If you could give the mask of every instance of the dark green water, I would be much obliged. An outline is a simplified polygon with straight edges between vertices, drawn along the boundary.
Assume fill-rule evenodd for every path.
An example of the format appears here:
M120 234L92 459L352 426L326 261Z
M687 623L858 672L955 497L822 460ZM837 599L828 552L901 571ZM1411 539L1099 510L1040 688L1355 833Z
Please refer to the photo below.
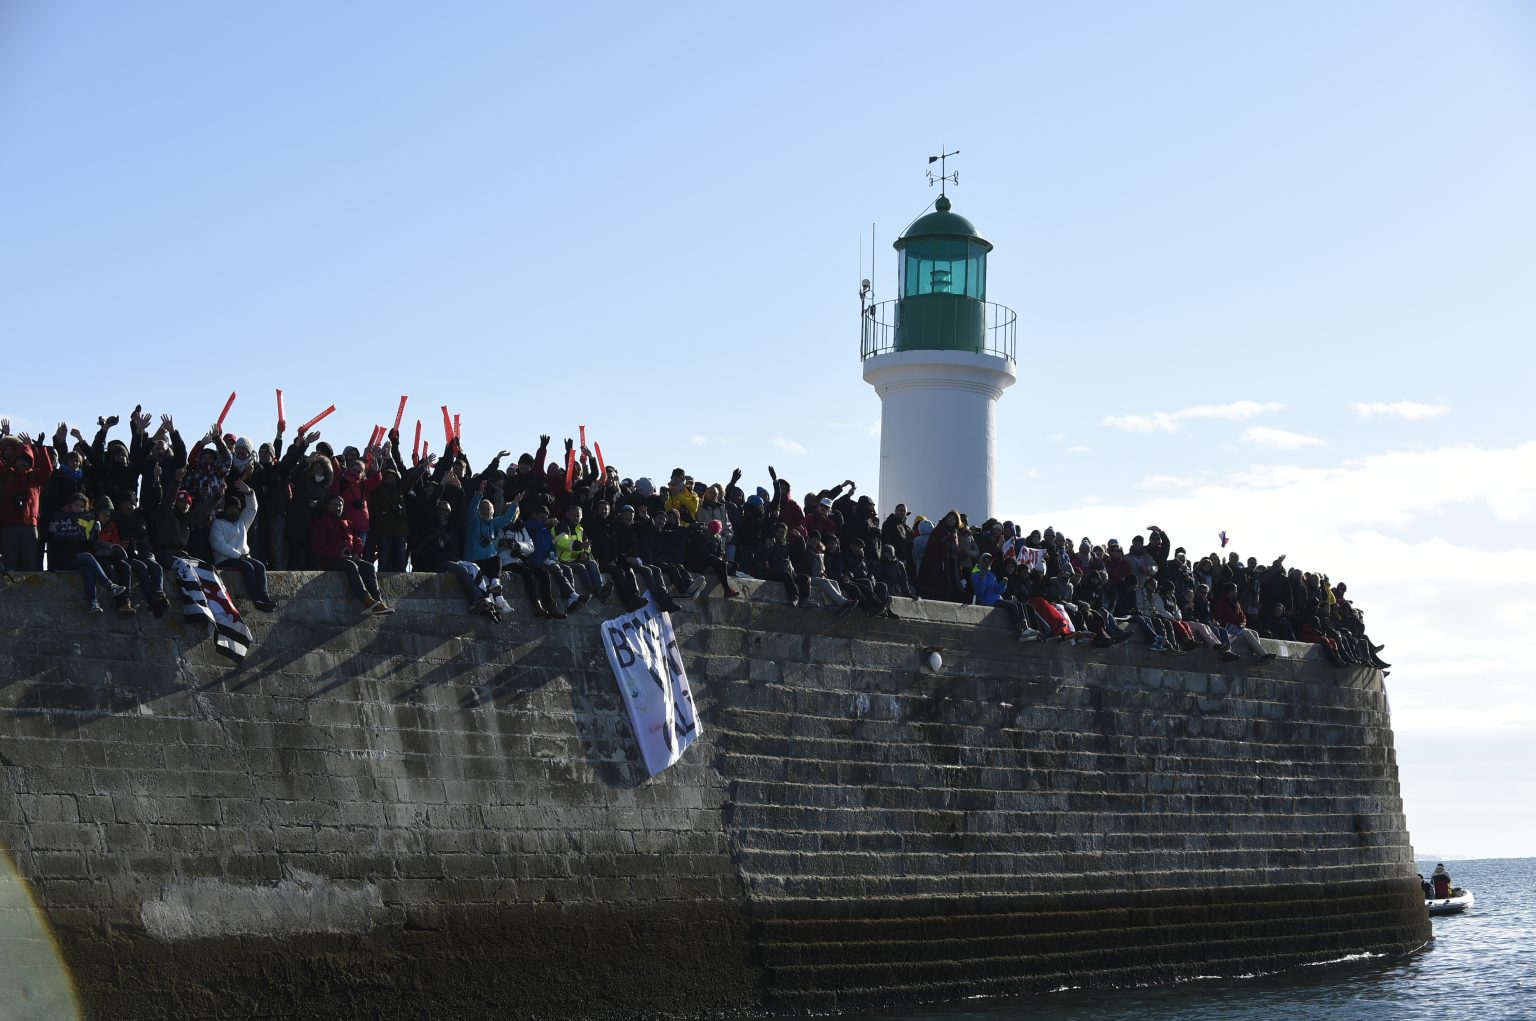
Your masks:
M1434 944L1410 958L1350 960L1249 979L1194 981L1171 987L1107 992L1068 990L1036 997L985 999L878 1014L846 1016L854 1021L1203 1021L1332 1021L1529 1021L1536 1018L1536 858L1447 862L1455 883L1473 891L1477 902L1467 914L1434 919ZM1427 875L1436 863L1420 868Z

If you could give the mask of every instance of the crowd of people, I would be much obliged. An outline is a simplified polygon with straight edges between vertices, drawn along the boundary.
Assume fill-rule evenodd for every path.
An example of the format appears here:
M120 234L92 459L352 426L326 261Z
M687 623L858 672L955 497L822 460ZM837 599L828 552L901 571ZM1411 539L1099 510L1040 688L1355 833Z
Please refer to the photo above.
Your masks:
M169 415L155 419L136 406L124 437L111 435L121 420L104 416L91 439L62 422L52 437L16 435L0 420L0 569L76 571L90 612L136 612L132 586L156 617L168 609L164 576L175 561L194 561L239 574L256 611L276 610L266 571L321 570L341 572L365 614L392 614L378 586L380 572L445 572L457 578L472 611L498 620L512 609L502 585L515 575L534 614L558 619L615 596L630 611L651 602L666 611L716 585L730 598L740 577L780 584L790 604L892 619L894 596L1001 607L1010 614L1020 640L1114 645L1140 635L1155 651L1176 655L1204 648L1225 660L1273 658L1259 638L1313 642L1334 665L1386 668L1342 582L1287 566L1283 555L1266 564L1231 552L1192 559L1157 526L1129 542L1072 540L1054 527L1026 532L1009 520L973 523L955 509L928 518L899 504L884 515L851 481L798 493L769 466L767 485L746 489L739 469L725 482L707 483L676 467L664 483L626 476L568 438L562 458L550 458L550 436L515 460L503 449L476 471L454 437L441 456L402 450L397 429L370 445L335 448L313 431L286 439L283 420L270 441L258 443L215 426L188 442Z

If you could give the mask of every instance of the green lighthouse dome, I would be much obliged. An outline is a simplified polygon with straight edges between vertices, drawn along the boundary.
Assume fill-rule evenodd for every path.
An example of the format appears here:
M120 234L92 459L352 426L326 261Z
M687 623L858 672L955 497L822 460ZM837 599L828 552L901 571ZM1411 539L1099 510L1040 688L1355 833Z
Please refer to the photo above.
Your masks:
M935 210L916 219L893 245L897 250L901 250L913 241L919 239L945 239L973 241L983 246L985 251L990 251L993 246L980 235L977 229L969 219L952 211L952 205L945 195L941 195L935 204Z

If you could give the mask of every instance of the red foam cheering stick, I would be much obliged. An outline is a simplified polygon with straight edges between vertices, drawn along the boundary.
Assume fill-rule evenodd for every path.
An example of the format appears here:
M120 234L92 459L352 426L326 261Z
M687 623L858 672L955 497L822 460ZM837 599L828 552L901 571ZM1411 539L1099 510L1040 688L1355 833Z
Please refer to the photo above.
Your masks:
M593 448L595 452L600 472L600 479L606 481L606 469L600 444L594 444Z
M279 387L276 391L277 414L279 421L285 421L284 403L282 390Z
M298 428L299 435L303 435L307 433L316 425L330 415L335 412L336 407L333 403L323 411L306 423Z
M397 408L397 414L394 422L393 431L398 432L401 424L408 397L407 395L402 395Z
M216 421L216 427L220 430L222 430L225 420L237 396L236 392L231 392Z
M453 417L453 436L455 440L461 440L460 415L455 413Z
M445 442L445 446L451 443L454 437L454 432L453 421L447 405L443 405L441 408L443 419Z
M422 421L418 419L415 426L415 434L413 442L413 457L419 457L419 452L421 444Z

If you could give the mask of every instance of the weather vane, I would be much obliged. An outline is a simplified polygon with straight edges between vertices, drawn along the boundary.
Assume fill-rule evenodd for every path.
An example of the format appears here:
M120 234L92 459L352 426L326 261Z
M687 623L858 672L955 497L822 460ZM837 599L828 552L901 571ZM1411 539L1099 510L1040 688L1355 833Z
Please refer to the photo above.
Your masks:
M945 193L945 182L958 184L958 171L951 173L946 173L946 161L949 156L959 155L959 150L944 152L941 146L941 154L937 156L928 156L928 165L936 162L940 163L940 174L935 176L930 168L927 172L927 177L930 187L935 183L939 183L941 188L941 198Z

